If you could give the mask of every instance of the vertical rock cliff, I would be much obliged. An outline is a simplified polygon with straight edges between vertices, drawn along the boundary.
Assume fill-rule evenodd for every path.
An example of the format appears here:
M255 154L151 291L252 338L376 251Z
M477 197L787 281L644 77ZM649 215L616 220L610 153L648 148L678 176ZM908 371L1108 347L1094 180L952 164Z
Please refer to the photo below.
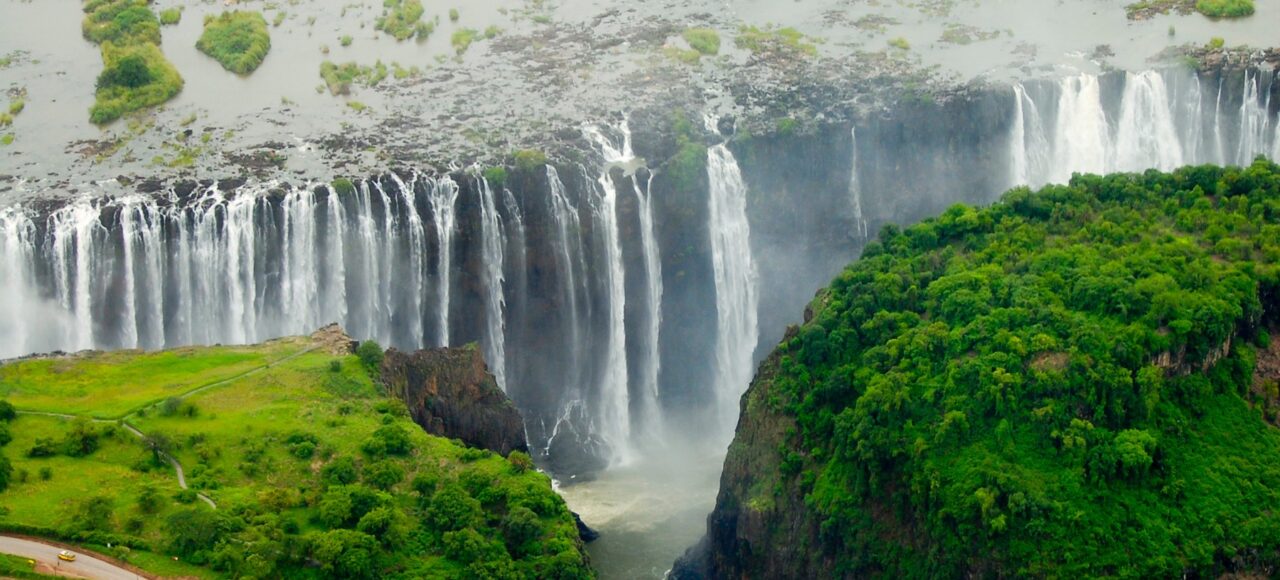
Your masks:
M430 434L459 439L472 446L488 449L504 455L516 450L528 451L521 414L498 386L493 374L489 372L479 349L474 346L459 348L424 349L409 353L392 349L387 352L381 368L381 379L393 395L408 404L412 418Z

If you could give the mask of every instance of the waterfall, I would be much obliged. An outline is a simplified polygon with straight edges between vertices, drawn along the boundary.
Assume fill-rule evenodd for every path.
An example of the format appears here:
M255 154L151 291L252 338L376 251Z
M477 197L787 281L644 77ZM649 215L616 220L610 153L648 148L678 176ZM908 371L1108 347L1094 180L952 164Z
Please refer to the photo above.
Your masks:
M331 319L345 326L349 324L347 304L348 300L345 243L347 220L344 208L337 192L332 186L326 184L326 233L327 249L324 262L326 269L324 288L327 290L323 304L322 311L329 314Z
M1061 79L1058 106L1058 116L1055 133L1053 173L1050 180L1057 182L1066 182L1073 171L1100 173L1105 171L1110 154L1107 137L1108 133L1107 121L1102 104L1099 82L1096 76L1082 74L1078 76Z
M437 234L438 252L437 264L438 330L436 344L440 346L450 346L449 314L451 294L452 250L456 219L456 204L459 194L458 184L446 176L439 179L427 179L430 188L429 199L434 221L434 228ZM421 246L413 246L412 252L420 251Z
M549 214L554 227L554 245L557 249L557 269L559 280L556 286L560 289L564 307L560 311L562 319L563 352L567 353L567 367L565 371L565 391L562 395L562 409L547 439L544 454L548 453L562 426L572 415L571 410L582 405L586 395L581 388L583 369L583 347L579 296L580 290L577 272L586 272L581 255L581 225L577 209L568 198L565 187L555 167L549 164L546 168L549 195L547 199Z
M856 126L851 126L850 132L851 138L851 145L849 190L853 219L856 230L855 235L861 240L866 240L868 236L868 225L864 215L862 195L862 189L858 174L858 143Z
M484 344L487 361L500 387L505 391L507 386L505 369L506 363L504 318L505 298L503 286L505 261L503 227L494 199L495 195L487 179L482 176L477 178L477 190L480 197L482 252L484 266L486 325Z
M754 373L753 356L759 334L757 323L758 298L756 285L757 275L750 245L750 228L746 212L747 189L736 159L724 143L708 148L707 169L710 187L709 204L711 246L716 296L717 322L717 337L715 367L715 383L721 432L725 434L731 433L738 408L738 399L748 386ZM708 128L716 124L708 119Z
M642 184L637 174L645 162L637 158L633 150L631 132L628 119L624 118L616 130L621 136L620 148L597 127L587 127L584 132L600 149L606 163L599 180L602 188L617 196L617 186L609 170L616 167L624 168L631 195L635 196L637 202L640 245L644 268L643 302L645 319L638 351L638 383L635 387L639 408L647 439L662 433L659 384L659 375L661 367L659 345L661 329L661 307L663 288L661 261L654 225L652 201L650 194L653 174Z
M1239 132L1239 140L1235 162L1240 165L1249 165L1255 156L1267 154L1269 150L1266 145L1272 84L1274 80L1274 74L1266 75L1265 86L1262 72L1252 73L1246 72L1244 79L1243 97L1239 114L1240 121Z
M1164 170L1171 170L1183 164L1182 148L1172 117L1171 104L1163 77L1153 70L1137 74L1127 74L1116 140L1115 153L1115 169L1136 170L1152 167Z
M30 286L31 268L29 257L34 255L33 241L35 237L34 225L24 213L14 208L0 209L0 292L5 298L0 304L0 334L9 338L0 342L0 359L20 355L38 347L33 337L34 333L28 322L32 299ZM50 321L34 321L47 327Z
M91 349L95 343L91 287L95 277L92 252L97 245L95 238L103 229L98 221L99 209L88 200L79 200L51 214L50 219L50 228L54 233L52 247L56 294L62 307L71 313L75 324L66 329L64 344L75 350Z
M594 223L605 249L606 266L603 275L608 294L607 350L598 391L601 395L601 418L616 462L625 462L630 459L631 435L630 398L627 368L627 350L625 326L625 276L618 220L618 194L616 185L610 171L622 156L595 127L584 128L584 134L602 148L606 162L597 180L597 196L592 203Z
M1267 72L1245 71L1239 109L1224 109L1225 75L1219 78L1217 93L1205 94L1198 73L1179 69L1123 74L1119 101L1107 101L1097 76L1085 74L1065 78L1056 83L1056 106L1039 107L1023 85L1015 85L1009 163L1013 184L1039 185L1048 182L1065 182L1073 172L1142 171L1151 168L1171 170L1188 163L1224 163L1249 164L1255 155L1280 155L1280 134L1273 129L1270 98L1275 74ZM1051 139L1043 137L1045 126L1054 127ZM1106 112L1118 110L1112 123Z

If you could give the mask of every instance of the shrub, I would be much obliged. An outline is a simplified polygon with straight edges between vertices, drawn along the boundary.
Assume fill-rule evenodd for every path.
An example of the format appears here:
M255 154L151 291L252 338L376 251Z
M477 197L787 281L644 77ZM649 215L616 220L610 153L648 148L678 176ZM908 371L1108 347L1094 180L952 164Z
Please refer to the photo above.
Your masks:
M455 482L446 485L434 494L427 509L427 517L430 524L436 529L443 531L454 531L473 527L481 520L483 513L480 503Z
M514 472L518 474L527 472L533 470L535 466L529 455L523 452L517 451L512 451L507 458L512 467Z
M137 501L139 509L145 513L155 513L161 506L161 501L159 493L157 489L154 485L147 484L140 487Z
M4 491L9 487L13 473L13 468L7 457L4 454L0 453L0 491ZM22 476L18 479L25 480L25 476Z
M507 178L507 170L503 167L491 167L485 169L482 173L482 175L492 188L499 190L504 186Z
M0 421L7 422L14 420L16 417L16 411L13 405L6 400L0 400Z
M462 28L454 32L451 38L451 44L458 56L462 55L467 51L469 47L479 35L478 30L467 28Z
M701 55L713 56L719 53L721 42L719 35L715 30L707 28L692 28L686 30L683 34L683 38L689 45L694 50Z
M817 54L817 47L804 34L793 28L767 28L763 29L753 26L741 26L735 40L735 45L739 48L751 51L755 55L770 53L786 55L813 56Z
M456 22L460 19L460 15L459 11L455 8L451 8L448 13L450 21Z
M338 195L343 196L353 195L357 192L356 187L352 180L345 178L338 178L332 181L332 186L334 190ZM340 367L340 361L337 361Z
M367 369L374 370L378 369L382 362L385 355L381 345L374 341L370 340L366 340L359 345L356 353Z
M546 165L549 160L543 151L528 149L516 151L514 154L515 163L517 168L524 172L531 172Z
M161 25L175 25L179 23L183 12L182 7L173 7L161 11L159 18Z
M198 49L217 60L225 69L245 76L252 72L263 62L271 47L267 23L260 12L236 11L222 13L219 17L206 19L203 33L196 45Z
M1253 0L1198 0L1196 3L1196 10L1207 16L1214 18L1237 18L1253 15L1255 8Z
M372 457L381 457L388 454L393 455L406 455L411 449L412 445L407 431L398 425L391 424L379 427L361 447L364 452Z
M71 430L64 437L62 444L62 450L68 457L82 457L90 455L98 449L100 434L88 420L83 418L78 418L73 421Z
M312 537L310 548L311 557L318 563L327 577L334 577L360 579L374 577L377 571L378 541L368 534L352 530L332 530Z
M405 476L405 470L395 462L387 460L383 460L367 465L364 469L364 482L380 490L388 490L403 480Z
M191 489L182 489L173 496L175 501L181 504L192 504L198 500L198 493Z
M57 454L58 450L58 444L53 438L37 438L32 446L27 452L27 457L32 458L51 457Z
M110 44L104 45L102 50L105 67L99 78L95 101L90 111L91 121L96 124L103 124L114 120L128 113L164 103L180 92L183 86L183 80L177 71L154 44L143 43L123 47Z
M527 553L526 546L531 542L539 538L542 533L541 523L537 515L531 510L522 506L518 506L511 509L502 521L501 528L506 545L511 554L517 557Z
M52 479L53 472L51 467L47 466L43 466L39 469L38 474L42 481L48 481Z
M12 441L12 436L9 429L8 425L0 422L0 448L8 444Z
M110 43L119 46L138 44L148 44L157 45L161 42L160 21L149 8L147 0L97 0L85 4L86 16L82 24L82 33L86 39L96 44Z
M345 63L340 65L326 61L321 64L320 74L331 94L336 95L344 95L350 93L350 85L357 82L366 86L374 86L381 82L388 75L388 69L380 60L374 66L362 66L352 62Z
M426 35L420 35L423 28L418 25L424 11L420 0L386 0L384 4L385 10L383 15L376 20L375 28L389 34L401 42L418 34L425 40Z
M350 457L340 457L335 459L323 467L321 471L321 478L324 483L328 485L344 485L354 483L358 478L358 473L354 459Z

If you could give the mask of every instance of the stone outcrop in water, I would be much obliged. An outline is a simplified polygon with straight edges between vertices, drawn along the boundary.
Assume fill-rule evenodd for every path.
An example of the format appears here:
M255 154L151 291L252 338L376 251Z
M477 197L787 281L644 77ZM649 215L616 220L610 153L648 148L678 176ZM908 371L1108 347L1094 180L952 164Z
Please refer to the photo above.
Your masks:
M495 377L490 373L478 348L468 345L462 348L426 349L408 353L392 349L387 352L381 368L381 379L391 393L406 403L415 422L434 435L459 439L471 446L487 449L505 455L516 450L528 452L523 421L517 408L498 387Z

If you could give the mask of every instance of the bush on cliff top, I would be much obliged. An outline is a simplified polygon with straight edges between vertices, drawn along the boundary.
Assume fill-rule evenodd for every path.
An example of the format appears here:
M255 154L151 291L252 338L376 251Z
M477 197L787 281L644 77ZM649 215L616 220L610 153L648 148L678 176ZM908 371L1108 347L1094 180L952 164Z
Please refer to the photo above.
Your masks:
M1070 185L1013 190L991 209L957 208L905 230L890 226L811 305L816 315L778 348L773 385L761 387L772 409L795 417L798 431L782 451L779 485L763 485L758 498L740 498L744 505L769 505L776 490L798 489L835 568L853 576L948 577L979 575L1168 577L1277 569L1280 557L1280 431L1268 423L1280 420L1275 383L1255 382L1256 344L1267 344L1262 328L1280 323L1280 167L1260 159L1247 169L1194 167L1175 172L1074 177Z

